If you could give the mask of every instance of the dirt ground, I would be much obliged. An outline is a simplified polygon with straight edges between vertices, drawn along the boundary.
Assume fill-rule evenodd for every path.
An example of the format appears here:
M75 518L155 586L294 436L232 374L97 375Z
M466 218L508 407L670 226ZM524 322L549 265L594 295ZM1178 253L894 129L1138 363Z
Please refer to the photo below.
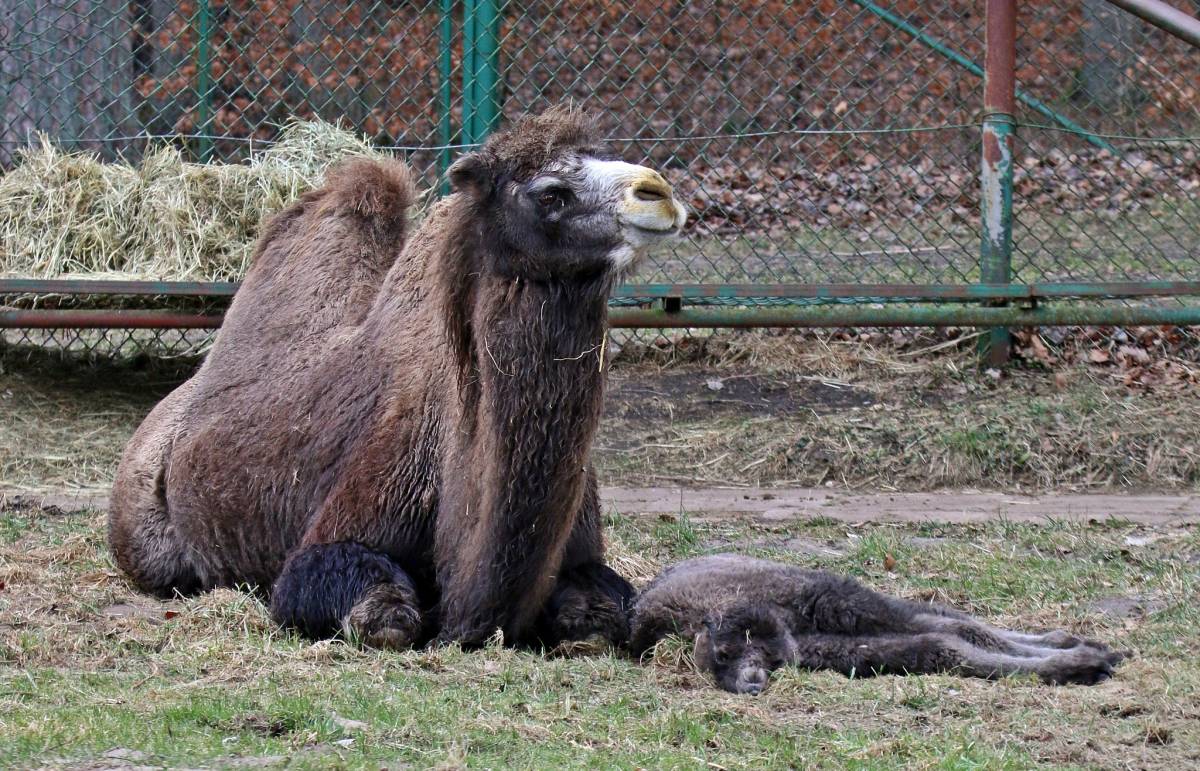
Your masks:
M1200 488L1200 390L1195 381L1200 354L1194 341L1172 342L1160 329L1097 340L1079 337L1036 344L1027 358L1003 372L978 369L972 333L952 330L944 333L697 336L662 345L626 341L612 346L615 361L594 457L602 484L615 487L826 487L867 492L989 490L1011 493L1066 492L1193 492ZM0 490L63 493L107 488L123 445L146 412L191 371L186 365L63 366L44 356L32 360L0 358Z

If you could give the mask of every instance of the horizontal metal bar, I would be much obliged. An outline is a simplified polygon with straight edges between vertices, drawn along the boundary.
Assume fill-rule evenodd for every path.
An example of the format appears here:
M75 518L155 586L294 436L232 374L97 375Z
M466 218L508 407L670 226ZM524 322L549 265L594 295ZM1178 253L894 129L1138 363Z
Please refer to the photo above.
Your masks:
M968 300L1108 297L1113 298L1191 295L1200 295L1200 281L1147 281L1138 282L999 284L935 284L931 285L877 284L627 284L616 287L612 296L617 299L702 298L738 299L747 298L904 298L918 300L957 299ZM0 294L127 295L144 295L222 297L232 296L240 285L235 282L117 281L61 279L0 279Z
M1133 325L1160 325L1191 326L1200 325L1200 307L1184 308L1105 306L1044 306L1036 308L953 306L872 307L843 305L778 308L738 308L686 309L674 312L625 308L609 309L610 325L615 328L690 328L825 327L960 326L983 327Z
M616 328L705 328L874 326L971 326L975 327L1097 325L1157 325L1200 326L1200 307L1183 308L1067 305L1030 308L958 306L890 306L878 307L841 305L774 308L689 308L674 312L633 308L612 308L609 312L610 325ZM185 314L147 310L73 310L0 310L0 328L218 328L222 320L222 315Z
M714 298L725 299L764 298L904 298L918 300L956 299L967 300L1107 297L1111 298L1189 295L1200 295L1200 281L1149 281L1143 282L992 284L946 284L924 285L880 284L629 284L616 287L612 296L621 299L653 299L673 297L684 299Z
M232 296L241 284L234 282L107 280L46 279L0 279L0 294L130 295L210 296L215 297Z
M69 328L73 329L88 328L131 328L154 329L177 328L219 328L223 319L222 315L176 313L156 310L86 310L74 309L52 310L16 310L0 311L0 328Z
M1196 48L1200 49L1200 21L1185 12L1158 0L1108 0L1109 3L1143 19Z

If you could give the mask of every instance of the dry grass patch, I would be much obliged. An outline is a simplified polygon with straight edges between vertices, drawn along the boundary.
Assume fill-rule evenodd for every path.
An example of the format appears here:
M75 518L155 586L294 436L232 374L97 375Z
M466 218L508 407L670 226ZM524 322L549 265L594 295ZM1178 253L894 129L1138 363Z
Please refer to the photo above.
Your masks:
M21 151L18 165L0 176L0 274L52 278L67 275L158 280L235 280L244 275L262 221L306 191L320 184L327 169L341 159L357 156L382 157L366 141L352 133L321 122L295 122L284 129L278 142L239 164L201 164L185 162L179 150L169 145L151 148L137 168L123 163L104 163L93 155L63 151L44 138L39 145Z

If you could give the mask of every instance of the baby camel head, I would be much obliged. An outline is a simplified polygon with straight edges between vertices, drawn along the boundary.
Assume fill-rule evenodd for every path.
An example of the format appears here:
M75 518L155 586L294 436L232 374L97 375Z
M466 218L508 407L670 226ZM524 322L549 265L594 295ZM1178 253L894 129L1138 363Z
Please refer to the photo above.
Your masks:
M720 688L730 692L757 695L765 689L770 673L792 660L796 650L796 643L781 612L773 606L748 604L706 617L703 629L696 635L694 657L699 668L712 674Z
M560 108L519 120L506 130L496 132L477 150L458 159L448 171L452 187L471 201L486 257L482 269L504 276L538 281L620 275L629 271L651 245L677 235L686 220L686 209L674 196L671 186L656 170L618 160L599 145L592 124L575 110Z

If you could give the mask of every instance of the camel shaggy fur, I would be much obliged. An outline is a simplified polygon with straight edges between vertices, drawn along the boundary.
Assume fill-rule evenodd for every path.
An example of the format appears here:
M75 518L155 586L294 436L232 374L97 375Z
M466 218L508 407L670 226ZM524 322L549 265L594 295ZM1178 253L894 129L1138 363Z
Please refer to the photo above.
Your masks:
M757 694L765 687L771 671L788 664L811 669L832 669L851 677L887 673L951 673L988 679L1014 674L1034 674L1047 682L1092 684L1108 678L1124 656L1101 643L1083 640L1060 631L1043 634L1029 634L992 627L966 614L948 608L885 596L845 577L732 554L721 554L686 560L665 570L639 595L631 612L631 647L638 656L666 635L677 634L695 639L695 660L699 668L711 674L721 688L732 692Z
M680 231L685 211L658 172L608 157L581 114L561 109L519 121L458 160L448 173L455 192L437 204L410 238L407 223L414 188L403 164L359 161L338 170L326 185L276 217L261 239L254 262L201 369L153 410L126 448L112 493L109 540L117 562L143 590L161 595L239 584L267 590L277 621L316 638L343 632L376 646L405 647L432 637L478 645L499 629L509 641L537 638L547 642L598 634L620 643L625 637L631 586L605 565L596 482L589 459L605 383L606 302L611 288L649 246Z

